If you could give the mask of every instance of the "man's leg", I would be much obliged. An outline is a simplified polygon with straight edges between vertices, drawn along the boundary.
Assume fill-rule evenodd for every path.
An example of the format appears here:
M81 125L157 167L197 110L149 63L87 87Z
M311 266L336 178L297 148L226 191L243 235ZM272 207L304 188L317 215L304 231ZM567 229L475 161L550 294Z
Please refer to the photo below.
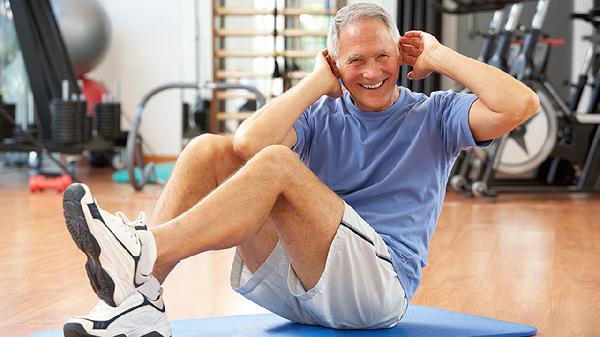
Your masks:
M276 145L264 149L227 180L187 211L159 226L152 228L153 236L141 223L124 221L119 214L113 215L98 207L89 189L85 185L75 184L67 189L63 201L67 226L79 248L89 257L86 266L92 286L99 297L114 306L118 305L149 277L149 273L155 270L162 274L163 279L173 265L184 258L208 250L238 246L241 255L252 272L268 257L279 238L286 250L291 263L301 283L308 289L314 286L323 272L330 245L339 225L344 207L343 201L317 178L298 158L290 149L284 146Z
M178 158L172 175L160 196L158 201L149 219L148 223L152 225L162 224L182 214L197 203L244 165L245 161L236 155L231 139L226 137L208 134L197 137L187 145ZM256 236L240 247L240 253L250 270L254 272L266 259L277 242L277 235L271 226L266 226ZM153 273L161 284L175 266L177 262L170 264L155 267Z
M76 184L69 187L65 193L63 204L67 226L79 248L88 256L87 268L92 286L102 301L86 316L72 318L64 326L65 335L86 335L109 336L126 333L163 336L169 336L171 331L162 300L159 280L149 275L152 269L163 273L163 279L171 268L182 258L207 250L237 246L241 256L251 270L256 270L268 256L280 238L299 279L306 288L312 288L322 274L331 241L337 229L343 208L343 202L311 173L287 147L273 146L263 151L223 184L187 211L183 211L186 205L178 205L177 184L186 182L186 169L195 168L179 162L170 187L161 198L155 214L158 219L160 212L183 213L155 229L156 239L140 221L129 222L119 214L113 215L99 208L86 185ZM161 259L154 265L157 247L168 250L180 245L183 251L170 256L160 251ZM210 155L206 154L199 157L209 163L224 151L217 151ZM206 194L212 184L201 185ZM147 281L139 286L138 277ZM232 149L228 142L224 149ZM210 179L200 179L204 184ZM214 178L217 186L220 179ZM169 242L170 238L180 242Z
M324 269L329 248L341 220L344 208L344 202L314 175L297 157L288 147L275 145L266 148L250 160L237 172L198 203L180 215L159 226L152 228L157 244L158 258L154 268L158 270L176 263L182 259L205 251L239 246L241 255L252 271L252 265L246 260L253 254L252 247L261 244L252 240L269 231L269 218L290 259L291 264L305 289L310 289L317 283Z

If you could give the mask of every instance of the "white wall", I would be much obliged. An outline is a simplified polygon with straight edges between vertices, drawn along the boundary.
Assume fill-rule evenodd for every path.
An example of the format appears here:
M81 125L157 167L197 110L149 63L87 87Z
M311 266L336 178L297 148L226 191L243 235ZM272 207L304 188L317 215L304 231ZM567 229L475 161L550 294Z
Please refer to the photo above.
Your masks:
M195 81L194 42L194 0L149 1L139 0L103 0L102 3L111 22L112 30L111 44L106 56L99 66L89 76L100 81L113 90L117 81L121 83L121 101L123 110L129 121L134 117L136 107L142 96L155 86L174 81ZM180 152L181 129L181 93L177 90L160 94L151 100L144 114L141 130L142 137L149 146L145 154L160 155L176 155ZM208 35L200 37L204 46L200 60L203 65L201 82L209 79L211 54L210 45L210 1L198 1L203 18L201 31ZM124 118L122 122L123 127L129 126ZM193 92L186 96L193 97Z
M201 53L198 59L201 65L200 76L201 83L210 80L212 54L211 47L211 10L209 1L199 0L174 0L167 2L136 0L102 0L102 4L106 10L112 26L112 41L108 52L102 63L91 73L91 77L101 81L112 89L116 80L121 82L121 100L124 112L130 120L135 112L136 105L144 94L157 85L172 81L194 81L196 74L194 47L194 1L198 2L200 17L200 33ZM182 94L176 90L155 97L150 103L144 114L141 133L150 148L148 152L155 155L176 155L180 152ZM581 36L591 34L591 27L583 23L575 23L573 34L573 74L578 72L585 53L585 43L581 40ZM455 32L448 28L456 26L456 22L444 15L443 40L450 45L455 44ZM574 0L575 11L583 12L592 8L592 0ZM396 2L391 0L371 0L387 8L395 19ZM186 101L192 101L193 92L186 92ZM444 87L449 87L449 83L444 82ZM123 120L123 126L129 125Z
M123 128L128 127L127 119L132 120L136 107L143 95L156 86L170 81L195 81L196 73L194 42L195 25L194 20L194 3L197 2L199 15L201 52L199 58L201 83L210 80L212 62L211 11L211 1L196 0L147 1L141 0L102 0L101 3L106 11L112 26L112 40L106 56L101 63L89 76L102 82L112 90L118 80L121 84L121 100L123 111L127 118L122 119ZM140 133L150 148L146 148L146 154L170 156L180 153L181 125L181 105L184 97L187 102L193 102L194 92L186 91L183 98L181 92L175 90L155 96L145 110ZM371 0L386 8L395 19L396 0Z

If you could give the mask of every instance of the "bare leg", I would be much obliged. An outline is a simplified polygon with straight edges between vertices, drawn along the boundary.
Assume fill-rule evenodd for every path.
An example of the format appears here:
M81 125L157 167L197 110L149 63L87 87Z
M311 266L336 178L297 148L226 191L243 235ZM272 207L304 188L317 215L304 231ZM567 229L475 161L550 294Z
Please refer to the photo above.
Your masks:
M269 218L290 259L293 268L306 289L312 288L318 281L323 271L330 245L339 225L344 209L343 201L317 178L297 157L288 147L275 145L266 148L249 161L237 172L198 203L180 215L152 229L156 239L158 250L157 270L173 265L182 259L209 250L222 249L246 244L265 234L269 237Z
M243 165L246 162L235 154L231 140L226 137L206 134L196 138L188 144L177 160L173 173L159 199L148 221L151 225L161 224L178 216L196 204ZM252 272L256 270L268 256L270 252L274 247L277 241L277 236L273 229L265 228L255 240L249 240L246 249L240 249L240 253ZM160 283L164 282L167 276L177 263L173 263L155 266L153 273Z

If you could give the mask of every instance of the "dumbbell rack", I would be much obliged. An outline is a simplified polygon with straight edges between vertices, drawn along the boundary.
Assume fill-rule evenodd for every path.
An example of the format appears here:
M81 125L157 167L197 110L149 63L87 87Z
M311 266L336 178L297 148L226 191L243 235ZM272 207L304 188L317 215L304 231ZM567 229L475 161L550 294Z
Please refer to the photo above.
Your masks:
M53 14L49 0L24 0L20 1L10 0L10 4L14 19L15 27L23 57L35 105L38 139L43 142L50 139L51 129L50 101L54 98L59 98L62 94L62 81L67 80L69 92L74 93L77 97L81 94L59 29ZM54 144L48 144L49 150L59 152L76 153L80 152L80 146L70 146L63 148ZM4 146L4 150L35 150L36 146L32 147L25 144L16 146Z
M120 106L112 101L97 105L95 127L89 117L86 101L82 94L83 82L77 81L59 28L49 0L9 0L15 27L35 107L35 123L22 127L15 122L14 106L0 104L0 152L38 153L36 169L42 172L40 154L54 162L60 169L62 173L76 180L75 173L76 162L80 154L88 151L92 154L112 153L115 147L124 146L125 140L118 124L120 117ZM55 158L54 154L60 154L60 159ZM28 120L26 115L22 120Z
M287 0L274 2L271 8L239 7L230 7L227 0L212 0L213 17L213 68L212 81L217 82L239 83L244 80L261 81L268 89L259 88L269 99L284 92L304 77L312 68L312 64L305 60L312 60L318 51L326 47L327 25L316 30L303 28L299 18L316 20L329 19L346 2L341 0L311 1ZM252 114L254 106L250 105L246 111L226 112L229 103L239 99L256 100L253 94L246 92L223 92L215 91L212 96L209 131L221 134L224 130L224 123L231 120L242 121ZM257 72L253 64L254 59L273 59L273 64L278 64L277 70L272 68L267 71ZM240 48L239 44L248 44L247 39L260 38L269 40L261 50ZM303 46L306 37L318 41L309 49ZM255 24L240 27L240 23L251 23L253 19ZM256 28L256 20L261 20L259 26L268 28ZM272 88L283 82L279 91ZM231 60L241 61L232 66Z
M78 155L89 148L90 143L83 136L84 130L71 141L66 141L67 136L72 136L74 131L71 127L64 128L63 122L74 125L75 122L85 123L87 118L83 115L76 115L73 109L84 103L81 94L81 89L78 84L68 56L62 36L52 10L49 0L9 0L16 31L31 89L35 106L35 125L28 127L26 131L15 127L19 132L0 141L0 152L38 152L57 153L69 155ZM13 114L1 105L0 117L1 123L8 124L11 128L16 126ZM60 116L53 121L52 109L62 106L71 113L70 117ZM56 161L64 173L74 176L74 172L61 163ZM58 130L52 126L57 121L63 126ZM65 86L70 94L64 98ZM59 136L59 140L54 139L53 134Z

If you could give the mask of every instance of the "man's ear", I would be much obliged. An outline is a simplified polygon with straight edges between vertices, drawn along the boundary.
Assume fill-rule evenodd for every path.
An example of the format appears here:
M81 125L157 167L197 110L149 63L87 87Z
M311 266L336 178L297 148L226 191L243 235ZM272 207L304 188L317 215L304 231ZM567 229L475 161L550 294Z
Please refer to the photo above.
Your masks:
M347 90L343 83L341 76L341 74L339 69L337 66L337 62L335 61L328 55L328 59L327 59L330 65L332 72L337 78L343 91Z
M337 66L336 61L332 58L330 54L327 54L325 57L328 63L333 74L338 78L340 78L340 74L339 69Z
M399 64L400 66L404 64L405 64L404 59L402 54L400 41L399 40L397 46L398 52L398 56Z
M339 68L337 66L337 62L333 60L332 61L332 65L333 63L332 69L333 73L337 78L341 78L341 74Z

